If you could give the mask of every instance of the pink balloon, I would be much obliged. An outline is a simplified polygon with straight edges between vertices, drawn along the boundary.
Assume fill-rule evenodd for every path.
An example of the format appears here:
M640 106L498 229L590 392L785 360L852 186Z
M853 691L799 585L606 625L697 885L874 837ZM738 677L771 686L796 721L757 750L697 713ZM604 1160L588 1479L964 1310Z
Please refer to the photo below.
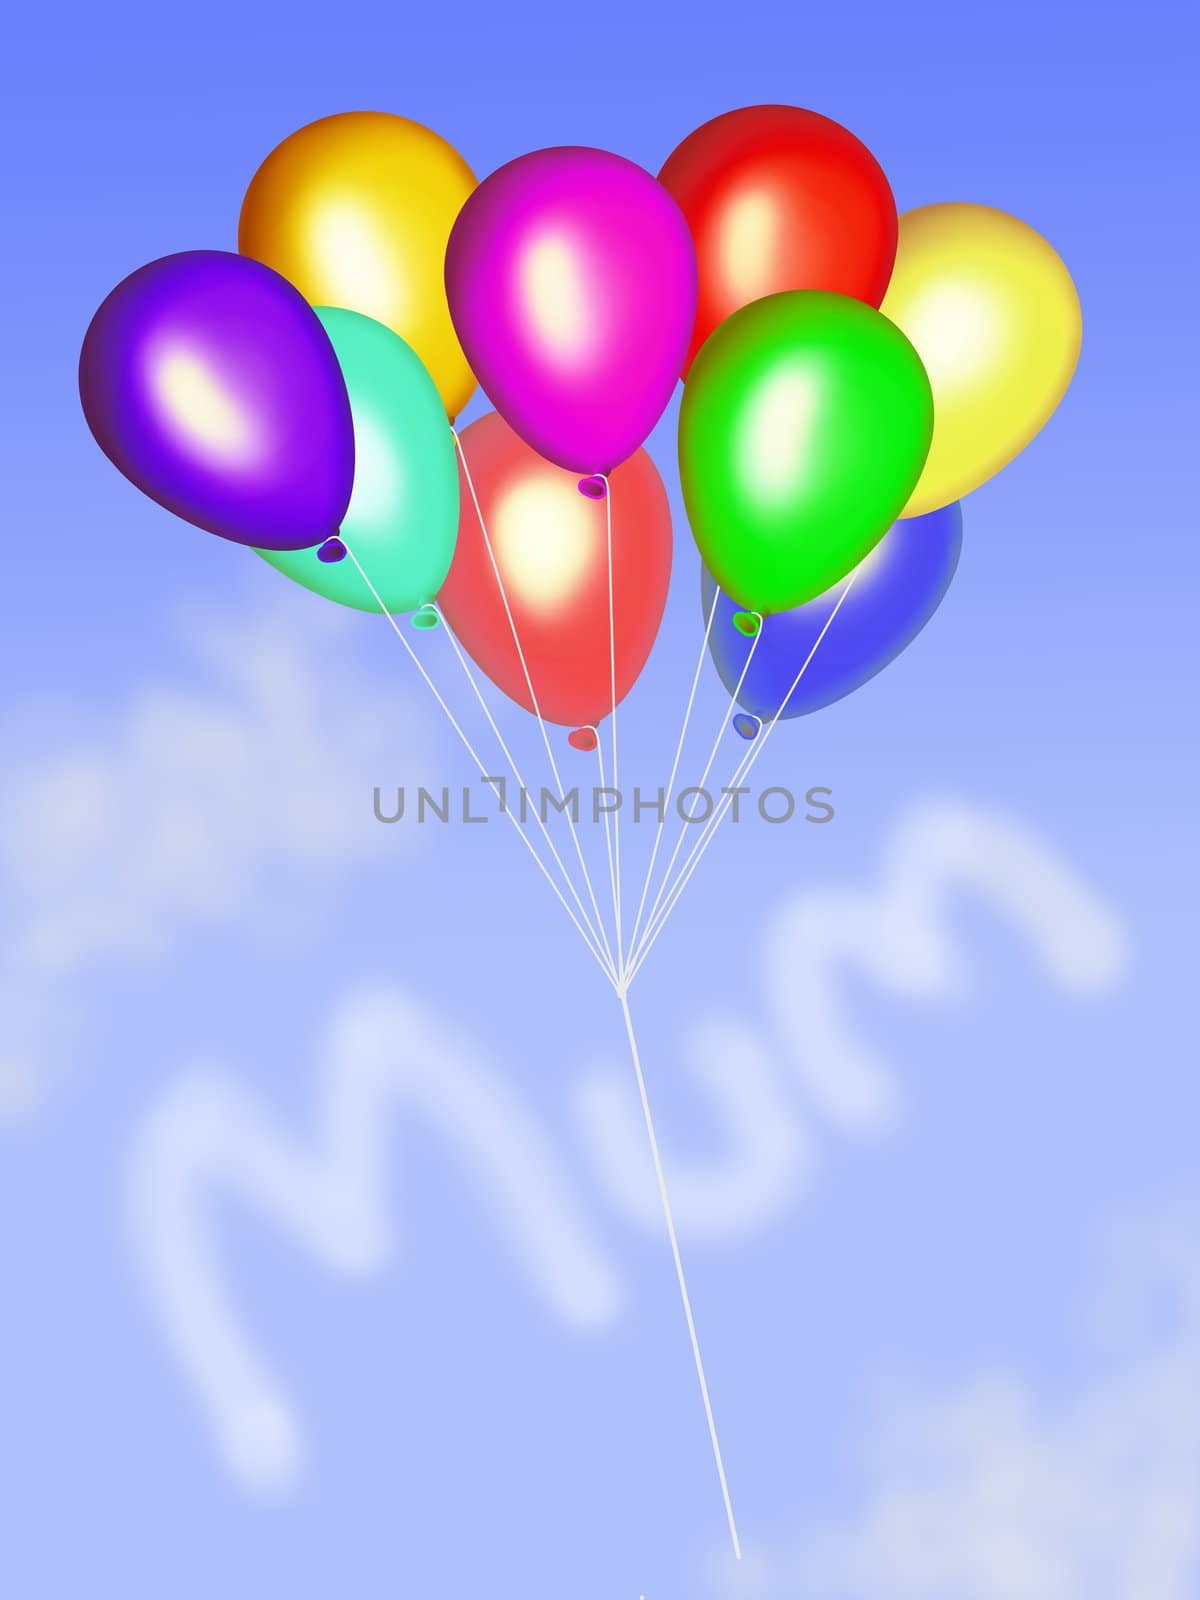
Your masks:
M471 194L457 220L447 246L445 277L451 315L466 356L487 396L516 432L546 460L580 474L607 473L637 450L660 418L682 369L695 315L697 272L693 243L682 213L666 190L644 169L621 157L589 147L558 147L523 155L492 174Z

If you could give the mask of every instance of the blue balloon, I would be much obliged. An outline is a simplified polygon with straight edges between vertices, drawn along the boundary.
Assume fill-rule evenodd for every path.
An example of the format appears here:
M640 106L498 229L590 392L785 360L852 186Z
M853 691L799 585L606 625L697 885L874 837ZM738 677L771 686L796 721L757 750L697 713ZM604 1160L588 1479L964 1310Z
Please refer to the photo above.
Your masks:
M860 565L854 585L781 714L787 719L818 710L853 692L886 667L912 642L936 611L953 578L961 552L962 522L960 506L956 503L922 516L898 521ZM734 624L741 607L721 591L709 638L711 656L728 691L733 695L752 649L754 654L737 699L743 710L766 721L775 718L836 605L846 579L799 608L765 617L757 644ZM702 569L702 615L707 621L716 587L707 569Z

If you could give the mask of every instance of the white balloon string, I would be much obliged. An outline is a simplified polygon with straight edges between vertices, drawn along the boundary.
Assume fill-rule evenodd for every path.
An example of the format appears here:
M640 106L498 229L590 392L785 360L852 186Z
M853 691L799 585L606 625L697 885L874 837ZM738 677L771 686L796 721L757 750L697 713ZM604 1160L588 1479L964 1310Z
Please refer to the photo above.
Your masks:
M733 794L726 794L694 845L673 883L657 916L648 921L642 944L631 963L627 965L626 986L630 986L640 970L681 892L680 879L685 884L696 869L724 812L732 806ZM740 759L726 786L728 790L735 790L753 763L754 750L750 748Z
M730 717L736 705L762 636L763 620L758 612L751 613L757 620L758 626L736 685L722 714L703 772L695 789L703 792L723 740L726 736ZM690 828L695 825L681 815L680 831L651 908L646 929L647 936L654 923L668 889L672 872Z
M599 931L608 965L615 971L620 971L615 962L580 841L577 828L566 799L560 774L520 639L519 634L487 528L464 449L457 431L452 426L451 431L470 493L483 540L502 601L558 793L560 805L565 813Z
M429 607L441 617L449 642L480 707L512 771L521 793L528 793L522 773L501 732L472 671L463 650L438 607L434 604ZM599 949L600 941L571 877L556 848L545 821L540 804L536 804L534 810L535 819L567 888L570 892L580 917ZM617 975L615 969L609 968L610 978L615 981Z
M614 915L614 928L616 928L616 914L618 903L618 891L611 825L611 814L606 807L602 814L609 878L610 891ZM596 754L599 783L597 794L606 789L607 785L602 742L597 732Z
M616 807L612 814L612 838L609 842L609 812L604 813L613 895L619 970L622 975L617 991L622 1010L675 1271L735 1558L741 1560L741 1549L712 1405L651 1108L625 986L621 894L620 820L620 792L618 742L611 483L604 476L607 525L611 713L612 725L612 788ZM597 748L601 787L606 788L602 746L598 739Z
M575 915L515 814L506 805L504 810L548 884L618 996L622 1012L709 1435L735 1557L741 1561L741 1547L666 1180L627 995L632 974L623 970L623 957L615 964L578 836L569 808L513 617L460 440L454 435L482 534L508 619L563 807L566 811L603 943L603 951L572 882L539 813L538 820L553 857L578 906L582 922ZM348 543L346 552L449 723L484 778L488 776L484 764ZM606 501L613 789L618 789L619 777L616 708L615 606L612 552L611 486L605 477ZM606 811L604 816L618 953L622 951L619 813ZM455 655L522 792L526 785L452 629L445 629ZM701 654L670 779L673 787L703 658ZM601 788L606 788L602 745L598 734L596 746ZM649 873L638 915L644 909Z
M614 841L613 848L615 859L612 875L615 929L617 956L616 967L619 974L624 970L621 893L620 818L621 801L619 783L615 635L612 516L612 492L610 480L605 474L598 474L605 487L610 663L612 765L612 786L616 799L616 808L612 816Z
M715 1463L736 1560L741 1561L741 1548L693 1313L669 1197L668 1190L626 991L619 987L618 996L622 1010L657 1182L704 1409Z
M651 881L664 834L667 813L674 791L674 786L690 722L700 676L708 651L711 631L721 592L714 586L714 594L699 652L671 768L655 833L653 845L629 942L630 951L636 950Z
M674 883L656 925L647 925L647 932L632 971L625 974L625 988L629 986L640 970L663 929L736 797L727 791L717 811L697 842ZM739 764L728 789L736 787L755 765L855 583L862 569L861 564L850 575L835 605L773 718L764 727L762 734Z
M385 604L350 546L341 538L347 553L392 629L403 646L455 733L484 778L488 776L487 769L408 640ZM504 812L516 830L539 869L609 982L618 987L610 958L607 963L575 915L513 811L506 808Z

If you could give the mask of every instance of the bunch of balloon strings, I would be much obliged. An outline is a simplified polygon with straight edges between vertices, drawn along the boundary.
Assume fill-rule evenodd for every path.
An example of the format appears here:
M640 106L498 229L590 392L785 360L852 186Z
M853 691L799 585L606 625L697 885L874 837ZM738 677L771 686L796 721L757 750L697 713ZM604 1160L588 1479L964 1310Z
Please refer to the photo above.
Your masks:
M444 636L523 797L528 786L471 664L535 718L576 860L554 842L543 808L501 807L616 996L622 1014L733 1548L741 1550L628 995L777 727L856 691L910 645L946 596L962 546L959 499L993 476L1041 429L1068 388L1082 326L1073 282L1053 247L1023 222L985 205L931 204L898 217L889 183L872 153L841 125L801 107L751 106L719 116L687 136L657 174L604 150L564 146L519 157L479 183L461 154L428 127L381 112L325 117L287 137L256 171L242 206L237 253L209 249L168 256L132 272L103 302L85 336L78 379L86 419L103 452L146 494L187 522L255 551L285 575L334 603L383 614L483 779L497 782L413 640L432 628ZM549 729L567 726L570 747L596 753L600 790L620 795L619 711L659 635L672 564L671 517L661 477L643 446L683 376L677 447L684 504L703 567L702 635L637 903L624 897L620 805L603 807L610 910L602 913ZM729 725L749 743L705 817L680 809L680 832L656 879L705 661L710 656L729 697L697 785L703 795ZM478 384L495 408L459 433L453 425Z

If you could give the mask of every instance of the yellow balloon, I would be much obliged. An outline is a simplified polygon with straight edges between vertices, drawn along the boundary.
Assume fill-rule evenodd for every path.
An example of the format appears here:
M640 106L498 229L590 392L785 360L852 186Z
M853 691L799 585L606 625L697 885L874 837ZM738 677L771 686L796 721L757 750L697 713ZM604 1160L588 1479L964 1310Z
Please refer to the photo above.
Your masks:
M1035 437L1061 401L1077 364L1082 334L1081 308L1072 279L1058 254L1034 229L1002 211L975 204L943 202L902 214L894 274L880 310L903 330L925 364L934 395L934 436L925 468L902 516L917 516L954 502L995 475Z
M320 119L294 132L270 153L253 177L240 212L239 252L268 264L291 281L311 304L353 310L388 325L414 348L432 377L452 419L461 411L476 384L451 324L444 284L444 256L451 227L478 180L463 159L444 139L417 122L385 113L353 112Z

